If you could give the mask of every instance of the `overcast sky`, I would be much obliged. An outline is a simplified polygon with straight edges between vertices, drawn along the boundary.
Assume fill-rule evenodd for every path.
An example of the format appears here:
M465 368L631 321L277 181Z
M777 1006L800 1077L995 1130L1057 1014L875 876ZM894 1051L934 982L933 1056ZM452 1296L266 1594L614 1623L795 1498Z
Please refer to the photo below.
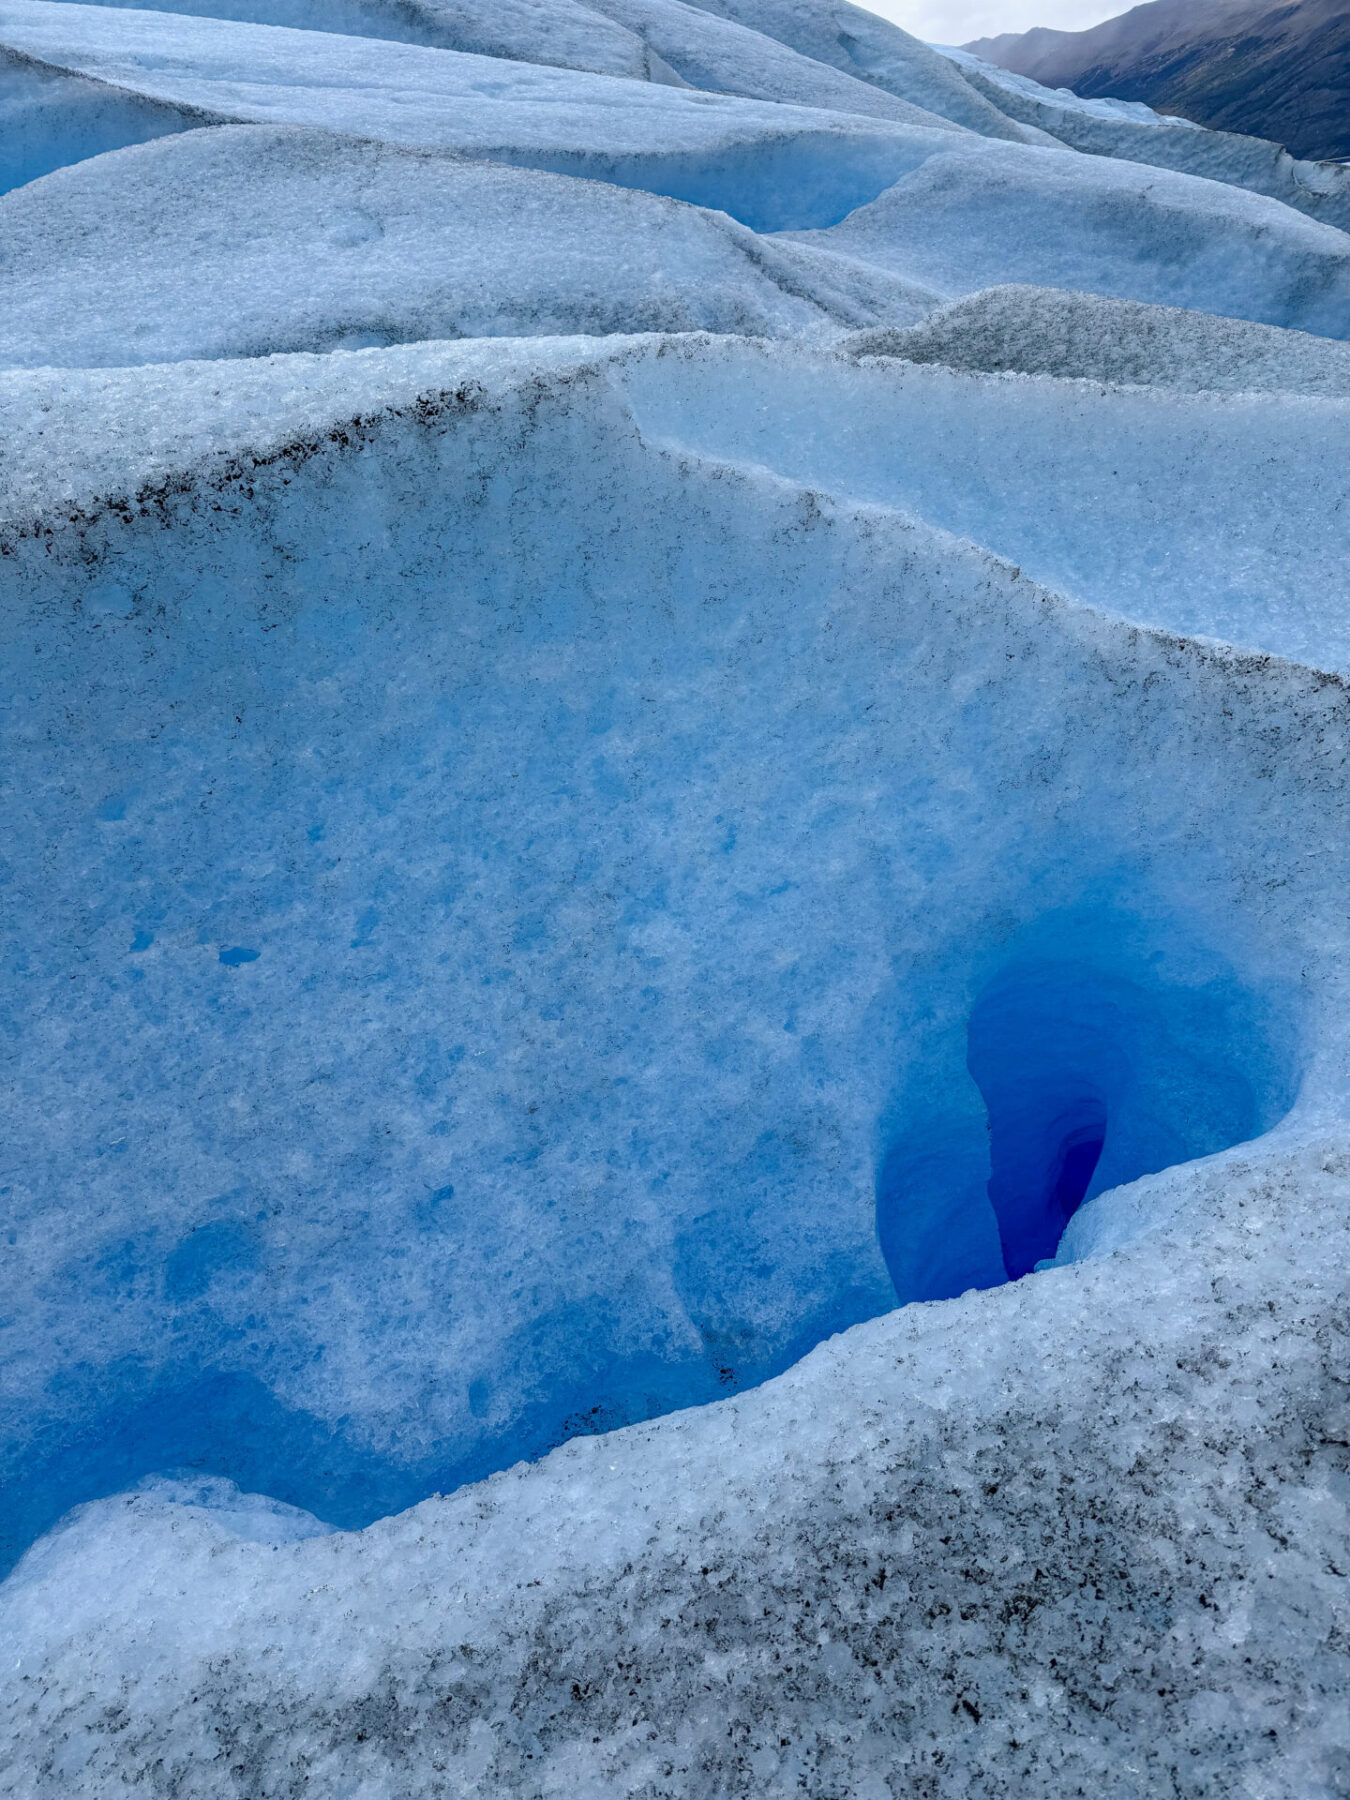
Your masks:
M1083 29L1127 10L1136 0L1105 0L1105 4L1088 0L860 0L871 10L896 22L912 33L931 42L959 44L977 37L1024 30L1039 24L1069 30Z

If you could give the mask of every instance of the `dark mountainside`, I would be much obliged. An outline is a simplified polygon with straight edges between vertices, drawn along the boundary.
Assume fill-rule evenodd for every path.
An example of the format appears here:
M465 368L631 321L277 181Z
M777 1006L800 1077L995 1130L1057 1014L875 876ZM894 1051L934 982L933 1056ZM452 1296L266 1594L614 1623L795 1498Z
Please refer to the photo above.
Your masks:
M1268 0L1153 0L1084 32L1067 32L1044 28L977 40L964 47L984 59L1053 87L1065 86L1086 97L1110 96L1138 101L1211 127L1274 139L1302 158L1350 159L1350 0L1295 0L1294 4L1270 5Z

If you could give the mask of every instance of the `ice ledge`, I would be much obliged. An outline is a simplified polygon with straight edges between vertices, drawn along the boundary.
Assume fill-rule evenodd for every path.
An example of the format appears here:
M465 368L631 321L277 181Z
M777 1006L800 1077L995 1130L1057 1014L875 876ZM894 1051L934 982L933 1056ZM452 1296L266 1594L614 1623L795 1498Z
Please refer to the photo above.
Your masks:
M171 495L201 486L243 490L258 469L361 443L386 420L412 418L436 434L479 410L543 402L594 411L661 450L708 463L727 463L854 503L895 510L985 550L1050 590L1145 627L1283 657L1326 672L1350 669L1350 634L1340 597L1350 553L1350 401L1277 392L1211 394L913 364L706 334L463 340L348 353L83 371L43 370L0 372L0 544L91 524L100 513L153 512Z

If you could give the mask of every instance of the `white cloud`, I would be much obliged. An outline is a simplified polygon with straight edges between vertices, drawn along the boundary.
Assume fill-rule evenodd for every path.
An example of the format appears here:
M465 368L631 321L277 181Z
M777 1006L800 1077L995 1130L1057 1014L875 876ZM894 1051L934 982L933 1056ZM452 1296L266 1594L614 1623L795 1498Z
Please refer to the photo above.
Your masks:
M1060 0L872 0L867 9L886 17L920 38L933 42L958 44L980 36L1025 30L1037 25L1079 31L1129 9L1130 0Z

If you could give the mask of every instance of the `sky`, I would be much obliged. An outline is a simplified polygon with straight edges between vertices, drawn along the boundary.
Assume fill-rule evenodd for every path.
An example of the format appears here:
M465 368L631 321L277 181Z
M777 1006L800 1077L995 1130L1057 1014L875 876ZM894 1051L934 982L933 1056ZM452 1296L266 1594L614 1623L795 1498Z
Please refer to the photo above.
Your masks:
M931 42L959 44L978 37L1025 30L1036 25L1079 31L1128 10L1137 0L860 0L870 10L894 21L915 35Z

